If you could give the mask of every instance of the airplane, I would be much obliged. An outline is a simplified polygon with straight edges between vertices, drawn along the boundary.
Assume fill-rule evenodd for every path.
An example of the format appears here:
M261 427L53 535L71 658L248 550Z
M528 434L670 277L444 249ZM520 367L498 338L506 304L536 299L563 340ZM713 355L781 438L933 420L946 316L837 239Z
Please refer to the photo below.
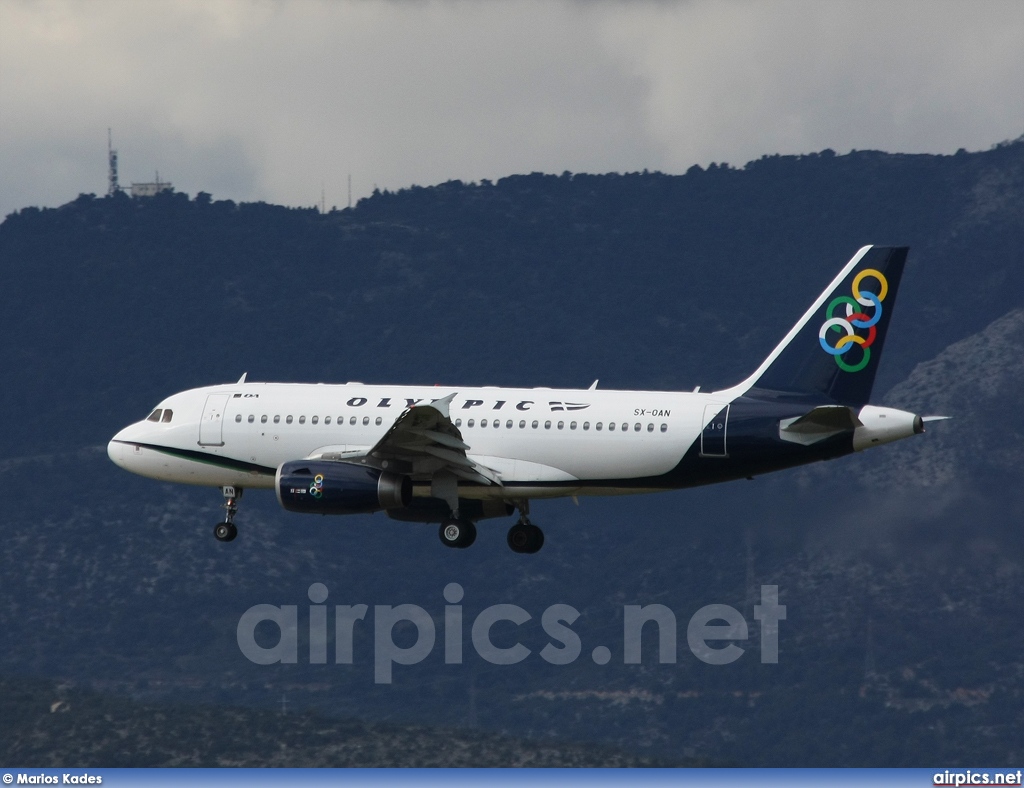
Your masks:
M108 444L108 457L123 469L158 480L221 488L226 514L213 533L223 543L235 539L238 502L246 488L271 488L287 511L326 515L383 512L397 520L439 524L439 538L447 547L466 548L475 541L477 521L520 513L506 537L515 553L537 553L545 535L528 517L531 499L647 493L734 480L846 455L924 432L926 421L941 419L868 404L908 251L906 247L865 246L851 259L756 370L738 385L717 391L667 392L588 389L576 389L268 383L246 381L187 390L164 399L146 418L119 431Z

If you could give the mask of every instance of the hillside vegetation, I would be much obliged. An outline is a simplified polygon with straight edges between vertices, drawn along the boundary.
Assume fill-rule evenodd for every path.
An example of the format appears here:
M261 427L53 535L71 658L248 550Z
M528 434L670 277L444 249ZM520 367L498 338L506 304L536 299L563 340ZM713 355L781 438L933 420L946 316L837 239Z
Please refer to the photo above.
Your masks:
M1015 765L1020 759L1019 731L1024 724L1024 663L1020 655L1022 388L1024 384L1024 140L980 152L940 156L858 152L766 157L740 168L719 165L684 173L517 175L492 183L451 183L374 194L351 209L327 212L168 193L149 199L84 195L56 209L24 208L0 223L0 363L7 372L0 393L0 632L0 675L73 683L100 704L138 703L124 713L154 719L167 704L232 715L240 708L270 715L285 693L295 712L314 720L360 720L362 737L384 736L380 724L464 732L480 764L497 736L541 745L572 740L659 761L784 765ZM241 536L228 546L212 540L220 493L151 482L121 472L104 456L107 439L174 391L248 376L252 380L547 386L688 389L733 384L755 367L856 249L867 243L910 245L911 251L874 396L876 402L954 417L899 445L749 482L650 496L535 504L548 543L537 556L515 556L504 546L505 522L485 520L472 550L444 550L433 527L396 523L383 517L313 518L284 513L270 495L247 494L238 518ZM519 639L535 653L518 666L490 666L469 651L463 665L445 665L439 648L420 665L396 667L394 685L373 684L373 626L358 630L355 665L252 665L235 643L237 619L253 604L308 605L306 589L316 581L330 588L329 604L420 605L441 621L447 582L463 585L466 622L488 605L511 602L531 611L532 623L495 634L507 646ZM686 648L685 626L694 611L713 602L733 605L752 623L747 653L731 666L704 666ZM623 664L623 605L670 606L679 621L679 660L659 665L655 633L645 631L643 665ZM583 657L561 668L540 661L542 611L557 602L578 608ZM752 608L762 584L777 584L789 617L780 624L780 664L760 665ZM70 750L46 737L17 745L30 761L58 763ZM219 759L199 727L175 752L207 752L189 764ZM79 718L75 747L104 733ZM589 659L599 644L612 652L607 666ZM128 743L116 762L133 764Z

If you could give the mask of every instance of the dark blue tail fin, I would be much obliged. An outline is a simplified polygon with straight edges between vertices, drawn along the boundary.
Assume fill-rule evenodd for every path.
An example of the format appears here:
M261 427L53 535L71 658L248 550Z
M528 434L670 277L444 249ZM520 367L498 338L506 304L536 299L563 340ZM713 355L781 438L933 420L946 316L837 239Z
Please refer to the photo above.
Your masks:
M841 405L856 406L866 404L870 396L908 251L906 247L867 247L861 248L752 376L736 388L755 389L822 396Z

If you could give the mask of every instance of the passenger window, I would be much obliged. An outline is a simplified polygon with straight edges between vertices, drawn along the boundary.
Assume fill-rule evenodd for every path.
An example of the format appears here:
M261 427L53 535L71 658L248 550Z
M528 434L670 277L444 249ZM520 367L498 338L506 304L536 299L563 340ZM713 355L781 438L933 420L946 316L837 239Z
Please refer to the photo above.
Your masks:
M467 423L467 426L470 428L474 427L474 419L469 419Z
M161 421L164 423L170 423L172 419L173 415L173 411L169 409L165 409Z
M539 422L535 420L534 420L531 425L532 429L537 429L539 424Z
M355 416L351 416L349 424L353 426L357 424L357 419Z
M628 425L627 423L623 423L621 426L621 430L624 432L628 431Z
M577 422L574 421L570 423L570 428L571 430L575 430L577 427Z
M598 422L597 424L596 422L595 429L598 431L602 431L603 427L603 426L602 422Z
M327 416L324 420L325 425L330 425L333 417Z
M266 415L262 415L261 418L261 424L266 424L268 420L268 416Z
M551 421L545 421L544 426L545 429L550 429L551 427Z
M637 432L641 431L641 425L640 423L636 423L634 427L634 430Z
M311 424L315 425L318 424L319 419L317 418L319 417L314 415L311 419Z
M519 427L520 429L524 429L526 426L526 422L525 420L521 420L519 423Z
M339 416L338 418L337 416L337 425L339 426L343 426L344 424L344 418L343 416Z
M590 428L590 423L588 422L584 422L583 425L583 430L587 432Z
M280 417L279 415L275 415L273 419L273 423L275 424L279 424L280 422Z
M667 432L668 426L666 423L662 423L660 429L662 433L663 433Z
M481 427L486 428L488 425L488 420L486 419L481 419L480 424Z
M512 420L508 420L506 423L506 428L510 429L511 428L513 427L513 422Z
M255 420L255 416L252 414L250 414L247 419L248 423L252 424Z
M560 430L564 428L564 423L563 421L559 421L557 425L557 428Z
M369 425L370 420L368 416L364 416L366 417L363 417L362 424L365 426Z
M303 415L299 417L299 424L304 424L306 419L307 418Z
M293 417L290 415L289 414L286 418L286 423L288 424L292 424L293 422Z
M236 423L241 423L242 419L242 415L237 413L235 419Z
M382 417L377 417L375 421L375 423L378 427L379 426L382 424Z
M609 431L613 431L617 428L614 422L610 422L608 428Z
M462 420L463 419L459 418L455 420L455 426L459 429L462 425Z
M649 432L653 432L654 430L654 425L653 423L649 423L647 427L647 431Z
M161 417L162 411L161 409L156 409L148 416L146 420L154 422L159 422Z

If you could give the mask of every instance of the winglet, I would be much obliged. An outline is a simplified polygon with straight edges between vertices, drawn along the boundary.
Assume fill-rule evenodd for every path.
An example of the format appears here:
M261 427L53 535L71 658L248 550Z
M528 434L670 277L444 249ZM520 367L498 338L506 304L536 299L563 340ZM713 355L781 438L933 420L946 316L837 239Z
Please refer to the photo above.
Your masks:
M588 390L596 390L599 382L599 379L595 379L595 380L591 385Z
M458 392L454 392L440 399L432 400L429 406L437 410L445 419L450 419L449 406Z
M240 385L245 383L246 382L247 372L244 372L241 376L236 385Z

